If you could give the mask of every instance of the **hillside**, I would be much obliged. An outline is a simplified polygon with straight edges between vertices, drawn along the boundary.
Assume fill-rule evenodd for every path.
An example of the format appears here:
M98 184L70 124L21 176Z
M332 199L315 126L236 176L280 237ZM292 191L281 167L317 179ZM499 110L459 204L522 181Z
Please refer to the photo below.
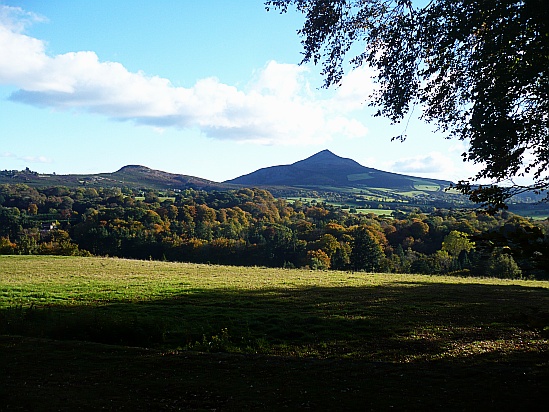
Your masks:
M127 165L115 172L84 175L72 174L65 175L49 174L40 174L27 169L23 171L0 171L0 183L16 184L21 183L36 187L53 186L59 186L74 187L81 186L104 187L127 187L139 189L154 189L158 190L194 188L199 189L220 189L227 186L202 178L192 176L177 174L151 169L147 167L138 165Z
M451 182L442 180L428 179L387 172L363 166L351 159L339 157L328 150L324 150L308 158L289 165L274 166L260 169L252 173L224 182L234 184L250 186L281 186L319 188L356 188L389 189L407 191L419 189L424 190L428 188L432 191L440 191L450 186Z
M137 165L128 165L111 174L104 177L120 181L134 185L143 185L161 189L170 188L179 188L179 189L191 187L196 188L205 188L219 185L218 183L205 179L188 175L174 174Z

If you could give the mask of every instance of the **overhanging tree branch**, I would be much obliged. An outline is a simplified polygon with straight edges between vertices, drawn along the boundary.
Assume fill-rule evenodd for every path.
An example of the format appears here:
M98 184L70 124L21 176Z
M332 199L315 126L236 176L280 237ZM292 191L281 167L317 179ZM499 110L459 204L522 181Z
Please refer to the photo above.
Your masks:
M394 123L401 122L416 104L423 107L422 120L433 124L449 138L457 138L469 142L469 149L463 156L465 161L481 164L484 168L469 182L460 182L457 187L477 202L486 203L489 208L503 208L511 193L533 190L539 193L549 189L549 40L549 8L544 0L502 1L494 0L434 0L422 7L417 7L409 0L279 0L266 2L266 6L286 12L291 4L307 18L299 34L303 37L304 57L302 62L321 64L326 87L337 85L344 74L344 64L353 44L359 42L364 45L364 51L349 58L353 67L365 64L377 70L378 91L372 96L371 105L378 107L377 115L387 117ZM528 173L533 179L533 185L502 188L497 185ZM493 185L479 186L471 183L485 178L493 180Z

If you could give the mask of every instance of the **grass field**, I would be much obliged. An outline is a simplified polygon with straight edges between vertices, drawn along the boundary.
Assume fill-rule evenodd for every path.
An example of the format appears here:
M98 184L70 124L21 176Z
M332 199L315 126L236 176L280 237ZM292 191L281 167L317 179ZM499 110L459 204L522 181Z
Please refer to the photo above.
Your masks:
M0 369L0 410L278 410L282 409L345 410L525 410L546 402L549 375L549 282L484 279L232 267L96 258L0 256Z
M358 208L356 209L357 213L366 214L372 213L379 216L391 216L394 211L395 210L387 209L372 209Z

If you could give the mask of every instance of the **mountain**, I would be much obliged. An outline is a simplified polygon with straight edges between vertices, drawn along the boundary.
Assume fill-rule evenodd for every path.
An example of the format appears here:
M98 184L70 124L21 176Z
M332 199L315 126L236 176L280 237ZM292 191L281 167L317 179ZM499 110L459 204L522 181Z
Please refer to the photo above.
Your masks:
M274 166L260 169L256 171L225 182L226 183L250 186L280 186L318 188L326 189L327 187L338 188L361 188L392 189L402 191L406 191L429 187L433 190L442 190L450 186L450 181L422 178L387 172L363 166L351 159L340 157L326 149L308 158L289 165Z

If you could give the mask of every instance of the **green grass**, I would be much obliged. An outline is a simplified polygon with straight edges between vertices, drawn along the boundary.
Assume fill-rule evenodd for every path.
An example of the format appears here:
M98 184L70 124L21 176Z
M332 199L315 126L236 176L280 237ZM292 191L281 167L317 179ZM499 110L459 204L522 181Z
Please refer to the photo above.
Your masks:
M391 216L394 211L395 210L387 209L375 209L357 208L357 213L366 214L372 213L379 216Z
M433 183L433 184L418 183L414 183L414 188L417 190L425 192L440 192L442 187L438 184Z
M365 180L372 179L371 173L362 173L360 174L353 174L347 175L347 179L352 182L352 181Z
M548 220L549 218L549 214L543 215L539 215L535 214L533 215L524 215L525 217L529 217L533 219L534 220Z
M417 410L523 409L545 400L545 391L549 381L549 282L251 268L94 258L18 256L0 256L0 365L0 395L7 410L122 410L170 410L174 409L261 410L297 409L334 410L402 409Z

